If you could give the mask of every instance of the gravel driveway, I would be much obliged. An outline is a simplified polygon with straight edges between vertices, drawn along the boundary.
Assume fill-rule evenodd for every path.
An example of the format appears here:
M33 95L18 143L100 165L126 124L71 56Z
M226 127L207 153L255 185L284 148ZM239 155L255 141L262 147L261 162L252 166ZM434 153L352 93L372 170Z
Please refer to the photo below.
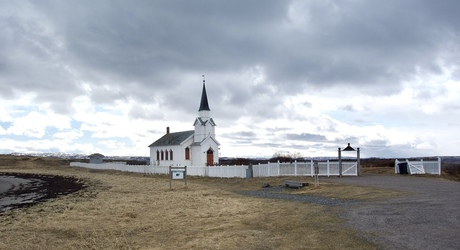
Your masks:
M384 188L395 189L409 192L411 194L398 198L375 202L365 202L347 206L342 215L349 220L348 225L361 233L364 238L380 245L385 249L460 249L460 182L456 182L433 178L397 175L365 175L358 177L351 177L331 178L324 181L332 182L374 186Z

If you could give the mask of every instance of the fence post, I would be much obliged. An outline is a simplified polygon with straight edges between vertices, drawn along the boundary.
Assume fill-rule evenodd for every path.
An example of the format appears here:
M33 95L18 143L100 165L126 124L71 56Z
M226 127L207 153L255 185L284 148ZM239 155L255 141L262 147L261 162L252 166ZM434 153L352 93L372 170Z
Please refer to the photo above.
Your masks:
M442 158L438 157L438 174L441 175L441 159Z
M246 174L246 178L253 178L253 167L252 163L250 163L247 170Z
M341 148L338 148L338 153L339 169L339 177L343 176L342 175L342 163L341 152Z
M294 175L297 176L297 160L295 160L294 163L295 171Z
M315 176L314 175L314 165L313 160L312 158L310 162L311 170L311 177Z
M278 159L277 164L278 172L278 176L280 176L280 162Z
M314 173L315 187L319 186L319 180L318 176L319 172L319 166L318 162L315 162L314 165Z
M408 173L412 175L411 168L410 167L410 163L408 159L406 159L407 165L407 169Z
M357 176L360 176L360 167L361 169L360 164L360 149L358 146L357 151Z
M329 178L330 174L330 163L328 158L327 163L327 175Z

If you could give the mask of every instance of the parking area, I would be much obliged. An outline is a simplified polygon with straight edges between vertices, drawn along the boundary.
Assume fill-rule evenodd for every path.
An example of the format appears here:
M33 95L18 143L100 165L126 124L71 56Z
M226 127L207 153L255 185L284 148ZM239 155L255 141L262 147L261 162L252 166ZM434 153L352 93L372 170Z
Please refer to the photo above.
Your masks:
M365 175L357 177L328 178L327 182L335 182L400 190L410 193L402 197L381 201L366 202L353 205L341 215L347 219L350 227L358 230L364 238L382 245L386 249L460 249L460 182L447 181L439 178L399 175Z

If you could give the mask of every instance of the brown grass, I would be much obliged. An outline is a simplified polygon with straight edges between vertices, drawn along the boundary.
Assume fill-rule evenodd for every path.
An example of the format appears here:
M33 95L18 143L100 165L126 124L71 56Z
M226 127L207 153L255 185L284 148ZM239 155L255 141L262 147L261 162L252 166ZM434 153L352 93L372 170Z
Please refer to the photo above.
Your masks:
M280 185L285 178L223 179L190 177L187 189L182 182L175 181L170 191L167 176L123 173L115 171L98 171L68 167L68 162L64 160L27 157L19 157L0 156L0 171L74 176L90 184L87 189L27 208L8 211L0 215L0 249L213 249L376 249L376 246L360 238L358 233L344 226L344 221L337 216L336 211L330 207L306 203L256 198L238 194L237 191L261 189L261 184ZM376 188L360 187L322 182L319 188L306 188L290 191L299 195L312 194L347 199L357 199L366 200L390 198L401 194ZM299 178L296 179L312 183L312 179Z

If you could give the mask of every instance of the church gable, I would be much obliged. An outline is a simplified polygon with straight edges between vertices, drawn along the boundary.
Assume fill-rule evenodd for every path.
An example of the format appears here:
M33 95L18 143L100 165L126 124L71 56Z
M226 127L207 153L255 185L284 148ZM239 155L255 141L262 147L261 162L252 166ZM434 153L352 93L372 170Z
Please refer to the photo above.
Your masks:
M212 126L216 126L216 124L212 118L211 117L209 121Z
M193 146L201 146L205 144L210 140L213 141L211 142L217 146L221 145L220 144L214 137L210 136L207 137L201 141L199 142L195 142L190 145Z
M196 118L196 119L193 125L194 126L195 126L199 124L199 125L206 126L208 124L213 125L211 126L216 126L216 124L212 118L210 118L207 120L203 119L200 117Z

